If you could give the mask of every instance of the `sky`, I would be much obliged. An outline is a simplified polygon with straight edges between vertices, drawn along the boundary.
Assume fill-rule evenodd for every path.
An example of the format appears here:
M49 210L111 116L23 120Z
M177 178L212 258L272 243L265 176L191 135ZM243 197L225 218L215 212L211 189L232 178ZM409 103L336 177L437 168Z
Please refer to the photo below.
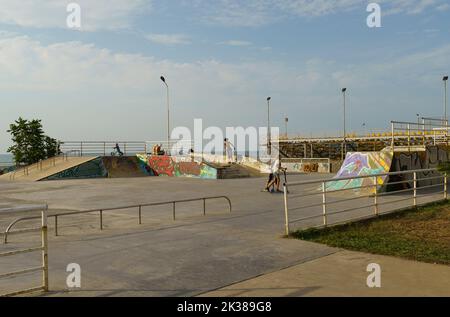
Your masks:
M265 126L267 121L266 97L271 96L271 122L284 131L284 118L289 116L289 131L290 135L315 136L342 135L343 118L341 87L347 87L347 131L389 130L391 120L416 122L416 114L428 117L443 116L443 76L450 73L450 2L446 0L378 0L381 10L381 28L369 28L367 24L367 5L374 1L358 0L82 0L75 1L53 0L0 0L0 153L4 153L10 144L9 125L20 116L27 119L42 119L46 133L62 141L138 141L163 140L166 136L166 90L159 78L164 75L170 88L171 125L192 127L194 118L202 118L204 126L233 127ZM67 4L75 2L81 7L81 28L68 28L67 23Z

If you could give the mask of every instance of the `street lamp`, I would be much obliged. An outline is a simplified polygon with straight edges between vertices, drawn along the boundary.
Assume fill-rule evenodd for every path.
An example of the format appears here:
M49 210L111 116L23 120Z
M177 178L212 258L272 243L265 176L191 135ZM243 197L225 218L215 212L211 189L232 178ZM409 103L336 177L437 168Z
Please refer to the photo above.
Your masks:
M444 86L444 121L447 127L448 124L447 117L447 86L448 76L444 76L443 78Z
M170 148L170 108L169 91L169 87L164 76L161 76L160 78L163 83L165 84L167 93L167 150L171 149Z
M343 88L342 90L343 96L343 101L344 119L344 131L343 129L344 134L343 138L342 155L342 160L344 160L344 156L346 151L346 94L347 88Z
M270 122L270 105L271 97L267 97L267 105L268 123L267 128L268 126L267 137L267 151L270 156L271 154L271 139Z
M288 139L288 126L289 118L287 117L285 117L285 125L286 139Z

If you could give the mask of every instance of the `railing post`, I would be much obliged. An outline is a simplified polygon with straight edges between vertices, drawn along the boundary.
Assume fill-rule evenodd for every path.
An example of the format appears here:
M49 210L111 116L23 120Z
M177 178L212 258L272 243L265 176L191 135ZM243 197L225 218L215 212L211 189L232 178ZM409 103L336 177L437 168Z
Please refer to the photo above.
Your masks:
M47 220L47 209L46 209L41 212L42 222L42 227L41 231L42 235L42 261L43 271L42 275L43 283L43 290L48 293L49 287L49 282L48 273L49 275L48 266L48 234L47 229L48 231Z
M414 197L413 199L414 207L417 207L417 172L414 172Z
M373 179L374 183L374 212L377 217L379 215L378 200L378 195L377 191L378 183L377 177L376 175Z
M80 142L80 157L83 157L83 142Z
M411 137L410 124L407 124L408 138L408 152L410 152Z
M206 216L206 200L207 199L203 198L203 215Z
M106 142L103 142L104 156L106 156Z
M323 225L326 227L328 223L327 218L326 198L326 182L323 182L322 185L322 197L323 203L322 201L323 209Z
M173 202L173 219L175 222L176 218L176 202Z
M394 152L395 140L395 135L394 122L391 122L391 132L392 136L391 145L392 152Z
M103 210L98 211L100 212L100 230L103 230Z
M55 236L58 236L58 216L56 215L54 216L55 220Z
M287 187L285 183L283 186L284 196L284 200L285 218L285 232L286 236L290 236L289 219L288 204L288 200Z
M141 210L142 206L140 204L138 212L139 216L139 225L143 224L142 223L142 217Z
M447 174L445 171L444 176L444 199L447 200L448 200L448 195L447 191L448 183Z

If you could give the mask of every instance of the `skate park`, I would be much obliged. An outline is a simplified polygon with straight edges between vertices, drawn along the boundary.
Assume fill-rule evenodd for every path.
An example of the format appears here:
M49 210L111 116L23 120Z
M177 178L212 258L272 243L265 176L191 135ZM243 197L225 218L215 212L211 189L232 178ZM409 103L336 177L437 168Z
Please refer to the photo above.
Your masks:
M379 143L384 137L385 146L381 151L347 152L338 172L331 173L332 158L289 158L284 163L293 169L288 172L289 200L289 220L285 216L285 195L264 193L260 191L268 176L252 162L253 170L244 175L234 172L231 177L217 178L217 171L240 163L208 163L208 168L216 168L215 177L210 177L211 173L202 173L201 163L190 161L188 167L176 166L165 156L153 157L146 152L127 154L122 157L106 156L70 149L70 153L79 154L51 159L26 171L19 170L12 174L5 174L0 182L2 203L0 208L4 210L16 206L48 205L48 258L49 290L43 296L197 296L263 275L304 263L323 260L332 255L341 257L341 250L308 242L284 238L286 222L290 228L321 226L323 214L321 185L326 182L328 203L338 202L343 213L333 210L326 220L327 225L373 215L371 202L377 193L393 192L387 197L378 197L377 213L382 214L408 207L446 199L447 189L440 174L435 169L439 163L448 161L446 131L425 128L425 124L420 124L420 132L402 131L386 136L376 136ZM1 222L3 243L2 251L26 250L39 240L39 231L26 231L39 225L39 212L35 212L3 216ZM25 267L39 264L41 258L28 254L19 254L13 258L1 258L5 271L19 271ZM86 268L83 272L83 288L79 291L66 288L66 265L75 261ZM30 287L30 281L39 281L39 273L28 273L23 276L5 279L1 282L9 292ZM280 290L285 296L328 294L325 285L302 289ZM147 161L158 160L155 165L143 164L142 156ZM306 219L301 223L288 223L297 217ZM366 181L376 178L375 190ZM389 191L389 182L402 186ZM424 171L415 174L416 180L408 171ZM286 140L285 143L295 143L299 140ZM312 149L322 144L312 144ZM286 154L281 141L280 148ZM300 203L294 199L301 196ZM298 148L305 149L303 143Z

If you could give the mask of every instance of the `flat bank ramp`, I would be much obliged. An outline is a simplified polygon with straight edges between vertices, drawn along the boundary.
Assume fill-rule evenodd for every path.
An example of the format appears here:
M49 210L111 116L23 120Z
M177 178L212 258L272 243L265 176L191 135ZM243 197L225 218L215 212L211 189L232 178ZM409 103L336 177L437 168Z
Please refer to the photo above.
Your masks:
M150 172L146 170L142 163L141 163L137 157L102 157L103 164L108 174L108 178L114 178L137 177L146 177L151 176Z
M11 181L22 182L20 181L28 182L39 181L47 178L53 175L57 174L86 163L96 159L98 157L54 157L32 165L0 176L0 181Z
M386 173L390 172L393 159L392 153L387 151L383 151L379 152L357 152L347 153L346 157L339 171L334 178L338 179L342 178L364 176ZM332 191L346 189L369 188L370 191L370 186L374 184L374 180L371 178L355 178L357 179L339 180L327 183L327 190ZM377 182L380 186L384 185L387 179L387 176L377 177Z

